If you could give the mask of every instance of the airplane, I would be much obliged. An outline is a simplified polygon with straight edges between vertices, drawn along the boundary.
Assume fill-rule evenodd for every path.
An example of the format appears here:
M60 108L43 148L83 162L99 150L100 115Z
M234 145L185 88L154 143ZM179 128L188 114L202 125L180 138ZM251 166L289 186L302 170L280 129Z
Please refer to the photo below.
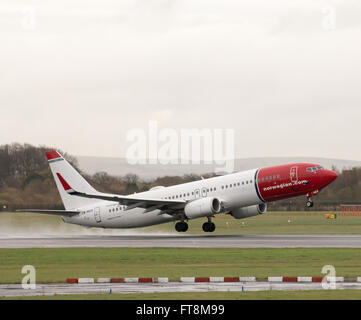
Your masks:
M312 163L295 163L254 169L167 187L161 186L152 187L149 191L126 195L111 194L98 192L89 184L61 154L54 150L45 153L64 206L66 210L50 210L30 209L16 210L23 212L30 212L59 215L64 222L89 227L114 228L132 228L143 227L175 221L175 230L179 232L186 232L188 228L188 220L206 217L207 221L202 226L203 232L214 232L216 227L211 219L217 214L226 213L237 219L241 219L260 215L266 213L268 202L305 195L307 199L306 206L310 208L314 205L311 197L318 193L337 178L337 173Z

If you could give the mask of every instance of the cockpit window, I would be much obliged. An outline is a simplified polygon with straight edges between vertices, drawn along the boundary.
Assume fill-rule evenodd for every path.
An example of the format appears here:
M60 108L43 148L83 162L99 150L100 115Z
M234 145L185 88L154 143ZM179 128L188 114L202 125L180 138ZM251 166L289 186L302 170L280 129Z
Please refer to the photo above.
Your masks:
M321 166L317 166L319 167L310 167L306 168L307 171L312 172L319 170L325 169Z

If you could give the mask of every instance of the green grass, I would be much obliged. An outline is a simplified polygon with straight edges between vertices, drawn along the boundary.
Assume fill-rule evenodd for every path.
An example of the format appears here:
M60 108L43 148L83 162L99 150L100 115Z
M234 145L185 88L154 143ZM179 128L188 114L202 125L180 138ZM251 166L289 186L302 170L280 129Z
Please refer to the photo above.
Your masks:
M265 278L269 276L322 276L321 271L323 266L329 264L335 266L338 276L351 277L361 276L361 250L350 248L280 248L276 249L266 248L249 249L225 248L50 248L42 248L40 249L0 249L0 283L20 283L23 276L20 271L22 267L29 264L36 267L37 283L62 282L69 277L168 277L172 280L176 280L183 276L255 276L259 278Z
M229 292L191 292L169 293L153 293L131 294L95 294L73 295L36 296L34 297L18 297L0 298L0 299L13 300L335 300L361 300L361 290L347 290L322 290L288 291L263 291Z
M313 212L306 211L302 212L269 212L260 216L239 220L234 219L233 217L225 214L217 216L213 219L216 225L216 229L215 234L361 234L361 216L350 217L338 215L337 219L324 219L325 212ZM83 227L64 223L60 217L29 213L12 213L0 212L0 236L5 235L42 235L47 234L51 235L58 234L58 235L92 233L103 234L107 233L114 234L122 233L124 230L119 230L87 229ZM165 224L132 230L135 232L156 232L177 233L174 229L174 223L167 223ZM193 234L203 233L202 226L206 219L189 220L189 229L187 233Z
M295 248L275 249L181 248L55 248L53 249L0 249L0 283L20 283L23 276L21 270L23 266L29 264L36 267L38 283L62 282L69 277L136 277L140 276L151 277L163 276L175 280L182 276L254 276L261 278L280 275L291 276L322 276L321 271L323 265L330 264L335 266L337 275L348 277L361 276L361 250L349 248ZM217 227L215 234L361 234L361 217L339 217L334 220L324 219L325 212L270 212L260 216L238 221L227 215L217 216L214 220ZM360 299L360 290L338 290L334 291L321 291L283 292L278 291L266 292L226 293L179 293L153 294L56 296L51 298L104 299L251 299ZM122 233L122 230L86 229L82 227L63 223L59 217L26 213L8 213L0 212L0 236L43 235L67 235L88 233L103 234L107 233L114 234ZM136 232L156 232L175 233L173 223L133 230ZM189 233L202 233L201 225L205 219L197 219L189 222Z

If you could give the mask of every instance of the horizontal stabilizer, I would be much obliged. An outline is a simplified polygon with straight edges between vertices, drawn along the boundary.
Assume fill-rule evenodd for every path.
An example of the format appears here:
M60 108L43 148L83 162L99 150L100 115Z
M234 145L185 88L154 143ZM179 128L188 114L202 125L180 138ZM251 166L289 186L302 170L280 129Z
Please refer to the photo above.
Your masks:
M16 212L25 212L32 213L49 214L62 216L66 216L68 217L76 215L80 213L79 211L60 210L50 210L32 209L22 209L20 210L16 210Z

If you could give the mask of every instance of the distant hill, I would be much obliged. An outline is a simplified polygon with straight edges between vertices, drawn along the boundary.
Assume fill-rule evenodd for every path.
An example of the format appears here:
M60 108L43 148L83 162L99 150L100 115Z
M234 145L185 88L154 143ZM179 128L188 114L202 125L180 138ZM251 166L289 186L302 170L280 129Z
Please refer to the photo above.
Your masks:
M24 208L55 209L64 209L44 153L51 148L45 146L37 147L27 144L14 143L6 145L0 145L0 209L12 210ZM200 179L199 175L215 172L216 165L134 165L129 165L125 159L100 157L75 157L60 151L70 162L76 164L83 172L87 173L87 179L92 186L99 191L114 194L132 194L136 192L146 191L155 186L169 186L192 181ZM340 171L339 178L317 195L314 210L339 210L339 203L354 204L361 204L361 161L354 161L334 159L297 157L275 157L273 158L257 158L239 159L235 161L235 171L239 171L254 168L285 163L300 162L310 162L320 164L327 168L334 166ZM288 211L293 210L305 210L305 196L287 200L270 203L270 210ZM109 174L93 174L97 172L105 172ZM197 176L190 176L191 172ZM342 170L357 167L350 170ZM127 176L128 172L133 174ZM140 179L135 177L135 173Z
M64 209L60 198L44 153L51 148L45 146L37 147L27 144L14 143L0 146L0 212L4 209L12 211L16 209L27 208L52 209ZM136 192L146 191L155 186L169 186L192 181L200 179L199 175L215 172L216 165L134 165L129 165L125 159L100 157L75 157L60 151L70 162L76 164L83 172L87 173L87 179L92 186L99 191L114 194L132 194ZM313 210L339 210L339 203L354 204L361 204L361 161L354 161L334 159L297 157L274 157L272 158L257 158L239 159L235 161L235 171L239 171L254 168L285 163L300 162L310 162L320 164L327 168L334 166L340 171L338 178L318 195ZM288 211L293 210L305 210L305 196L288 200L269 203L270 210ZM105 172L109 174L94 174L97 172ZM197 176L190 176L191 172ZM128 172L133 174L127 176ZM352 170L342 170L352 168Z
M216 165L201 164L175 165L148 164L144 165L131 165L123 158L100 157L80 156L76 156L79 163L79 168L89 174L93 174L97 172L106 172L111 175L123 176L130 172L136 174L142 179L147 180L165 176L180 176L186 174L201 174L210 173L215 171ZM353 167L361 167L361 161L310 157L268 157L264 158L257 158L235 159L235 171L241 171L260 167L276 165L287 163L300 162L310 162L319 164L330 169L334 166L339 170L346 169Z

